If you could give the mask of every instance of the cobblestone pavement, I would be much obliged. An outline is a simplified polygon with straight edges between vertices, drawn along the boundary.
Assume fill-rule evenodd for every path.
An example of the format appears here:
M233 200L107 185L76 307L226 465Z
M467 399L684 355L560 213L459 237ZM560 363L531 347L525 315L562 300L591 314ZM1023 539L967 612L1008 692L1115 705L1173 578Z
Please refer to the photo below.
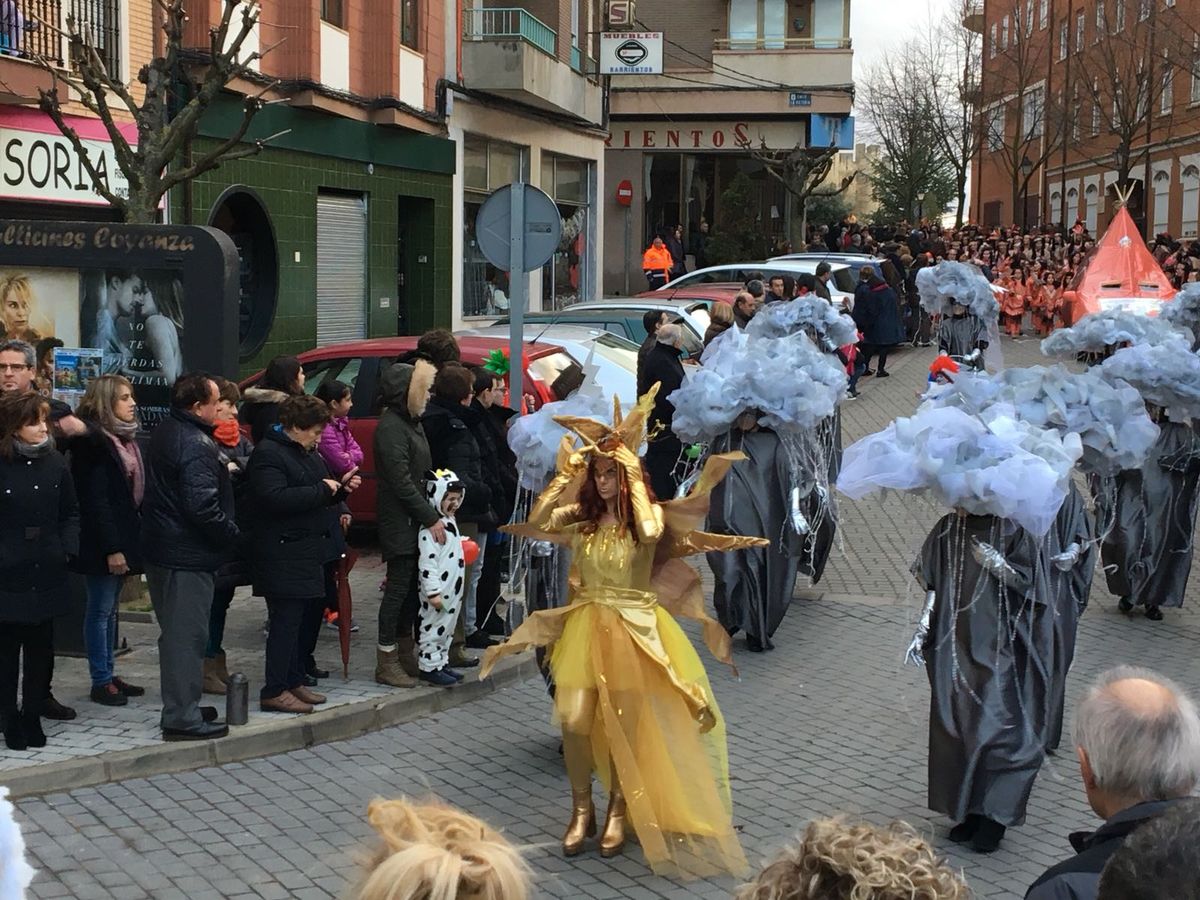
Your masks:
M729 897L732 881L674 884L649 874L636 847L612 862L589 854L567 863L555 849L570 807L547 699L538 681L528 681L470 705L352 740L243 763L22 800L17 804L36 867L35 898L321 898L338 896L356 870L356 854L371 841L363 810L371 797L403 794L440 797L499 824L518 842L529 844L543 897ZM906 564L939 510L908 496L841 504L845 553L832 559L826 583L796 599L770 654L752 655L737 647L740 681L715 664L709 670L728 721L736 820L754 865L815 816L846 812L876 821L905 818L927 834L966 874L979 898L1018 897L1043 868L1070 854L1066 833L1096 824L1083 798L1071 753L1048 759L1034 789L1026 825L1013 829L1000 851L986 858L959 851L945 841L946 820L925 810L925 751L928 692L923 673L900 664L918 601L905 576ZM1095 673L1117 662L1147 663L1197 690L1200 674L1194 643L1200 636L1200 603L1194 581L1185 609L1156 624L1120 616L1099 581L1080 631L1069 705ZM847 440L883 426L892 416L911 410L931 352L910 350L896 357L888 381L865 380L863 398L847 406L844 416ZM1005 346L1009 364L1034 363L1037 345L1029 341Z

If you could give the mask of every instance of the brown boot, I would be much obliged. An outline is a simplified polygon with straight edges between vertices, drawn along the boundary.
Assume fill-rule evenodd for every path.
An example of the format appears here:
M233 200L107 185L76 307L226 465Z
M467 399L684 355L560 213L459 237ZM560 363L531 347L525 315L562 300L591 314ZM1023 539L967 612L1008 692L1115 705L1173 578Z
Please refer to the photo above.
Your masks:
M223 651L215 657L213 661L216 667L216 674L223 684L228 685L230 681L230 674L227 668L226 653Z
M226 683L220 679L218 672L216 659L210 659L206 657L203 662L203 673L202 690L204 694L225 695L227 692Z
M397 659L398 665L408 677L415 679L421 673L416 660L416 640L410 636L401 636L397 642Z
M279 712L309 714L314 711L314 707L310 704L303 701L287 690L275 697L260 700L260 707L263 712Z
M377 648L377 666L375 672L375 682L398 688L412 688L417 686L417 680L406 673L401 667L398 661L398 650L386 651Z

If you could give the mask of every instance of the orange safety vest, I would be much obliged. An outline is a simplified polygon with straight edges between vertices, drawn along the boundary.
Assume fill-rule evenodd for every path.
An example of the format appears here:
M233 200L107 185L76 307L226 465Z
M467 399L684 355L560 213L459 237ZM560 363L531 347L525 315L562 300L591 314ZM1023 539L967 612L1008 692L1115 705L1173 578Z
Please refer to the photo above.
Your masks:
M660 249L651 244L643 254L643 271L661 271L665 277L669 278L670 271L674 265L674 261L670 252L665 246Z

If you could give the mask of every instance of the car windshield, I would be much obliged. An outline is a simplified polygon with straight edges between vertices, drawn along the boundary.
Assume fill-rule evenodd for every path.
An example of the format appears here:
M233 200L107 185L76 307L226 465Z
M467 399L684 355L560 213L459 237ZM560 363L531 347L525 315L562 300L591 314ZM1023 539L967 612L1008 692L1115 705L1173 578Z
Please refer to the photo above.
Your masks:
M608 333L601 333L596 336L591 345L596 355L611 362L636 375L638 346L627 340Z
M697 304L687 310L689 314L700 328L702 332L706 331L710 324L711 318L707 306L703 304Z
M528 366L529 375L547 387L555 400L566 399L582 382L583 373L580 365L567 353L558 351L531 360Z

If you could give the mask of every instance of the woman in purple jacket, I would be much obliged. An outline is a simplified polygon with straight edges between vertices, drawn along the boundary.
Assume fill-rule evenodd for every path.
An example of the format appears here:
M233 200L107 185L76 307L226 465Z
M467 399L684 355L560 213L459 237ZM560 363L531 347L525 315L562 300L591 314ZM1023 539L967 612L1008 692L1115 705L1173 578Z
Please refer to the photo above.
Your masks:
M344 381L327 380L321 383L314 394L331 408L333 419L323 433L318 448L332 476L338 480L348 472L362 465L364 456L363 451L351 432L348 416L352 405L352 390Z

